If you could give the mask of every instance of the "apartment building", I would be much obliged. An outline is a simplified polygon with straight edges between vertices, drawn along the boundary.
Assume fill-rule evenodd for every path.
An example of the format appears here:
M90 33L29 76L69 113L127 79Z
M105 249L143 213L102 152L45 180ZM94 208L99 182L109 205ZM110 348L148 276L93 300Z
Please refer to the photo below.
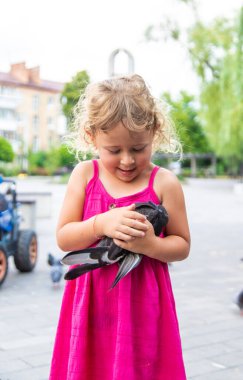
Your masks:
M61 138L65 132L66 128L66 120L61 110L60 99L60 95L64 85L63 83L40 79L40 67L27 68L25 62L12 64L9 72L0 72L0 135L7 139L11 144L18 157L24 157L30 148L34 151L43 150L47 150L53 146L60 144Z

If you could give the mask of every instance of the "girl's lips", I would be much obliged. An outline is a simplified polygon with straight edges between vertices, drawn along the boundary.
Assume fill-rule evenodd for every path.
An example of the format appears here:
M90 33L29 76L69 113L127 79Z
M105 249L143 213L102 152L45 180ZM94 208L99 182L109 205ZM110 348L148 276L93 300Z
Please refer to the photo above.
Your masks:
M135 168L131 169L124 169L118 168L118 170L122 173L126 175L127 173L127 175L132 174L135 170Z

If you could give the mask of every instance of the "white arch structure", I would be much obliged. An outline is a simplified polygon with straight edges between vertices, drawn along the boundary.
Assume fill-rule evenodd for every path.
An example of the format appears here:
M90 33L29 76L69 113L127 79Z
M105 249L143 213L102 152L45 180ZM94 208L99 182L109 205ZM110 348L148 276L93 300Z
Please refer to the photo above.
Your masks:
M126 49L122 48L118 48L111 53L109 60L109 76L111 77L119 75L121 75L120 73L116 73L115 70L115 60L119 53L125 53L127 57L127 72L121 74L130 74L134 73L134 59L131 53Z

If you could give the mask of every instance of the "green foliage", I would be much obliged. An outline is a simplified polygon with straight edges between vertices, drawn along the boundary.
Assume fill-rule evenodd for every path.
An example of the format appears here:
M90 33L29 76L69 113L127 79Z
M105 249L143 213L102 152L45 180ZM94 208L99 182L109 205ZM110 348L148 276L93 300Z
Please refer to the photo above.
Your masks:
M238 21L238 26L235 25L231 32L231 43L229 43L230 39L230 35L225 28L229 39L226 44L221 44L222 52L217 61L217 75L213 75L211 80L202 82L201 101L202 106L201 117L204 122L212 145L219 156L224 157L232 157L235 167L235 162L239 162L243 160L243 130L242 126L243 116L243 7ZM206 43L210 45L210 39ZM211 40L212 45L214 40ZM220 36L220 30L218 32Z
M243 6L239 11L236 19L222 18L218 18L209 23L202 22L199 17L198 7L194 1L177 0L189 5L194 14L195 22L191 28L183 31L183 28L177 26L178 32L174 33L176 24L171 20L163 19L158 28L150 26L147 30L147 39L152 40L165 40L169 38L186 48L194 69L200 81L200 104L199 117L209 140L210 145L217 155L227 160L234 169L233 171L237 173L237 167L239 172L243 162L243 129L242 125L243 121ZM183 138L185 147L187 146L187 139ZM179 114L179 119L184 118Z
M47 157L47 152L45 151L40 151L36 152L30 152L28 158L30 168L31 167L35 167L44 168Z
M20 173L21 169L20 166L12 163L4 163L4 165L2 161L0 163L0 175L4 176L5 177L11 177L16 176Z
M166 93L163 96L171 108L171 115L176 125L178 134L183 146L183 151L186 153L198 153L209 152L211 151L208 140L204 131L200 123L195 105L195 98L191 95L187 94L186 92L182 91L178 99L177 100L173 100L170 94Z
M47 152L47 155L45 165L44 167L48 175L53 175L59 166L60 160L59 150L55 148L52 148L51 150Z
M74 154L70 153L67 148L64 144L57 148L53 148L48 151L30 152L28 157L29 167L29 172L33 174L51 175L56 172L61 172L61 168L66 168L66 170L71 169L75 165L76 161Z
M14 152L11 145L8 140L0 136L0 161L7 162L12 162L14 158Z
M41 174L46 175L47 173L46 169L45 169L47 161L48 155L49 154L45 151L41 151L35 152L30 151L28 155L28 170L30 174Z
M92 159L92 154L88 153L84 155L81 153L77 159L74 151L70 151L70 149L64 144L63 144L57 149L57 153L59 158L59 167L73 168L79 159L80 161Z
M71 153L68 149L66 145L62 144L59 149L59 165L62 167L72 167L76 161L74 153Z
M86 71L81 71L76 74L72 79L72 80L65 85L61 95L62 110L67 119L68 124L69 126L73 116L73 110L79 99L82 94L83 94L86 87L89 84L90 80L89 76Z
M221 69L222 59L225 53L229 51L232 45L233 33L233 29L232 22L226 19L217 19L213 21L211 25L204 25L201 21L197 21L193 27L188 31L188 51L194 68L199 77L203 80L209 80L213 77L218 77Z

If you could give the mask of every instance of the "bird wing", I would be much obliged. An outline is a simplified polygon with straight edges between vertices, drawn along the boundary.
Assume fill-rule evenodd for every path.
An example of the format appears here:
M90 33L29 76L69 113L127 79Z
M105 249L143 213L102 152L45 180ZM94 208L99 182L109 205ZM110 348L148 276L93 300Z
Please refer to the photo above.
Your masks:
M82 264L77 267L72 269L65 274L65 279L73 279L93 269L112 264L119 261L120 265L118 272L112 286L112 288L127 274L141 262L142 256L138 254L129 253L129 252L117 246L111 238L106 237L105 239L101 240L97 246L81 250L70 252L63 257L61 263L68 265ZM168 215L165 209L160 205L156 205L151 202L136 203L136 210L142 214L146 215L148 219L152 224L155 230L155 234L159 235L162 229L168 221Z
M119 269L116 276L114 281L111 287L112 288L126 275L140 263L142 259L142 256L138 254L129 254L125 256L123 260L120 261Z
M97 264L101 261L98 259L108 251L109 247L92 247L87 249L75 251L70 252L63 257L61 261L62 263L67 265L84 264Z
M100 268L102 266L99 264L83 264L71 269L71 270L66 273L64 277L65 280L72 280L94 269Z
M82 250L69 252L69 253L65 255L61 261L64 264L68 265L72 265L81 264L67 272L64 277L67 280L72 280L94 269L100 268L104 266L113 264L121 259L121 256L117 258L111 259L109 256L109 248L111 247L105 246L97 246Z

